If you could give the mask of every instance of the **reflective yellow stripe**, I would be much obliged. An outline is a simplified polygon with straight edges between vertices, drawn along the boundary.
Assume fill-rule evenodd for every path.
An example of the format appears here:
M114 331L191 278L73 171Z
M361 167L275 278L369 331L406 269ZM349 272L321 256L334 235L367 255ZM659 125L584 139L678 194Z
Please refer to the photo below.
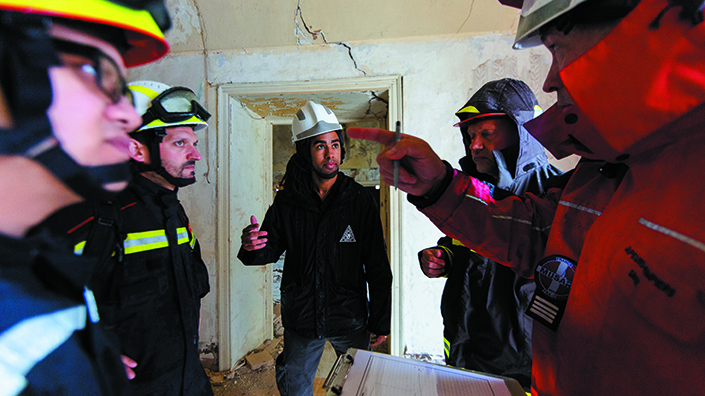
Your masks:
M148 124L142 127L150 127L171 126L177 124L197 125L200 124L206 125L208 124L196 116L192 116L192 117L188 119L183 121L173 122L166 122L159 119L155 119Z
M21 11L29 11L75 19L79 19L106 24L120 28L138 31L153 37L162 38L163 34L148 11L142 10L135 10L104 0L77 0L67 1L45 0L1 0L0 4L5 8L15 9Z
M86 241L82 241L78 243L77 243L74 248L74 254L79 256L82 255L86 244Z
M461 113L473 113L478 114L481 112L475 107L470 105L470 106L465 107L458 111L456 114Z
M135 91L142 93L148 97L152 100L160 94L151 88L140 85L130 85L129 88L130 90Z
M453 245L462 246L467 248L463 243L455 239L452 239L452 243ZM474 250L469 248L468 249L475 253L478 253Z
M444 351L446 359L449 357L450 353L450 342L444 336Z
M189 236L188 231L186 227L179 227L181 228L177 228L177 244L181 244L188 243L189 241Z
M157 230L153 231L148 231L136 233L128 233L124 243L124 254L130 254L167 247L168 247L168 242L165 230Z

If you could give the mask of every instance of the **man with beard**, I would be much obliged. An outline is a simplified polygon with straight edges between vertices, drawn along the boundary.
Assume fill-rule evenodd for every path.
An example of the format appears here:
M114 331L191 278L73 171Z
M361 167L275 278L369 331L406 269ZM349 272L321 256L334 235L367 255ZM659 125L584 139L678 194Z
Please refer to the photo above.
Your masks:
M349 348L366 349L383 341L390 330L392 276L388 261L377 203L370 193L352 179L338 171L345 154L341 126L331 109L310 101L296 113L292 128L296 152L289 161L282 181L283 187L268 210L260 231L255 216L251 217L251 225L244 228L238 258L246 265L261 265L274 262L286 251L281 290L282 317L284 328L284 348L276 363L276 382L282 396L312 395L314 376L327 339L340 357Z
M133 181L117 198L114 203L95 203L96 211L89 219L76 217L75 227L69 231L79 243L75 247L76 252L85 255L100 253L107 258L88 284L94 288L100 314L103 321L120 338L122 354L132 360L130 395L213 395L210 383L200 363L198 348L198 336L200 316L200 299L209 292L208 274L185 212L177 197L178 188L195 183L195 164L201 157L196 147L199 140L194 132L205 128L210 115L198 102L195 94L186 87L171 87L154 81L137 81L128 85L138 112L142 114L142 126L130 134L129 150L132 161ZM114 232L106 231L102 224L115 224ZM104 248L106 239L116 241ZM91 223L91 217L99 220Z

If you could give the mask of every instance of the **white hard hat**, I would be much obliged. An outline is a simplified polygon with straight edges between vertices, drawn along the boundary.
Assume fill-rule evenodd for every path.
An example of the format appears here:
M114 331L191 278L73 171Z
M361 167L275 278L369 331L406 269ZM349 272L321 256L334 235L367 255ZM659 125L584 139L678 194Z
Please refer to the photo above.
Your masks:
M210 114L198 103L196 95L187 87L171 87L165 84L153 81L136 81L128 84L128 88L131 92L136 111L143 116L143 123L138 131L181 126L192 126L196 131L206 128Z
M513 48L518 49L541 45L540 32L541 28L565 14L579 7L584 3L592 1L595 5L589 10L576 11L580 17L597 22L602 21L606 22L611 20L622 19L628 14L639 4L639 0L608 0L604 1L590 0L523 0L521 14L517 29L517 34Z
M309 100L296 114L292 123L292 141L295 143L301 140L333 131L343 130L334 113L328 108Z
M518 25L516 38L513 47L516 49L527 48L542 45L539 34L539 29L551 21L589 0L524 0Z

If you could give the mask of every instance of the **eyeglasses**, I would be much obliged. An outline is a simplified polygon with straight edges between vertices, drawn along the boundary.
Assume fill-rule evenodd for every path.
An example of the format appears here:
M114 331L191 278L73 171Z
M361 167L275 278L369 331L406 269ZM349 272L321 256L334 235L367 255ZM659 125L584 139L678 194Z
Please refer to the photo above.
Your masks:
M189 119L194 116L205 122L212 116L198 103L196 95L189 89L184 87L173 87L161 93L151 101L150 107L143 116L143 126L157 119L168 123L184 121Z
M61 57L63 64L70 67L77 66L83 72L94 77L96 86L115 104L119 102L123 96L127 96L131 103L133 103L131 91L127 88L127 84L116 62L109 56L99 49L94 47L81 44L74 42L54 38L52 41L55 50L61 54L73 55L90 60L92 63L76 62L72 62L64 57Z

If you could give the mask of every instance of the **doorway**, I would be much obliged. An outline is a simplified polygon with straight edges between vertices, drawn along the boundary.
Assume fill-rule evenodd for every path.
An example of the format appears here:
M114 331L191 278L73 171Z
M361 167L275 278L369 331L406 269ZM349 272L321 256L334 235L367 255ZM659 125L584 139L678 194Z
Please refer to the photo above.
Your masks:
M390 76L336 80L308 81L286 83L230 84L218 87L218 154L217 206L218 214L218 335L220 355L219 368L226 371L245 353L273 335L272 326L274 291L272 266L244 267L236 257L241 229L249 222L249 216L253 214L261 219L272 201L277 183L276 168L280 162L285 166L293 151L290 136L275 138L281 129L291 124L291 117L309 99L330 107L345 126L389 127L401 118L401 76ZM398 356L403 352L399 298L401 273L399 254L401 236L399 230L401 193L379 183L378 172L375 180L375 163L368 158L375 158L380 146L368 142L345 139L348 152L359 150L365 155L348 157L341 167L342 171L354 177L361 184L374 188L379 184L380 206L394 280L392 291L393 299L390 352ZM274 145L287 139L291 152L284 152Z

